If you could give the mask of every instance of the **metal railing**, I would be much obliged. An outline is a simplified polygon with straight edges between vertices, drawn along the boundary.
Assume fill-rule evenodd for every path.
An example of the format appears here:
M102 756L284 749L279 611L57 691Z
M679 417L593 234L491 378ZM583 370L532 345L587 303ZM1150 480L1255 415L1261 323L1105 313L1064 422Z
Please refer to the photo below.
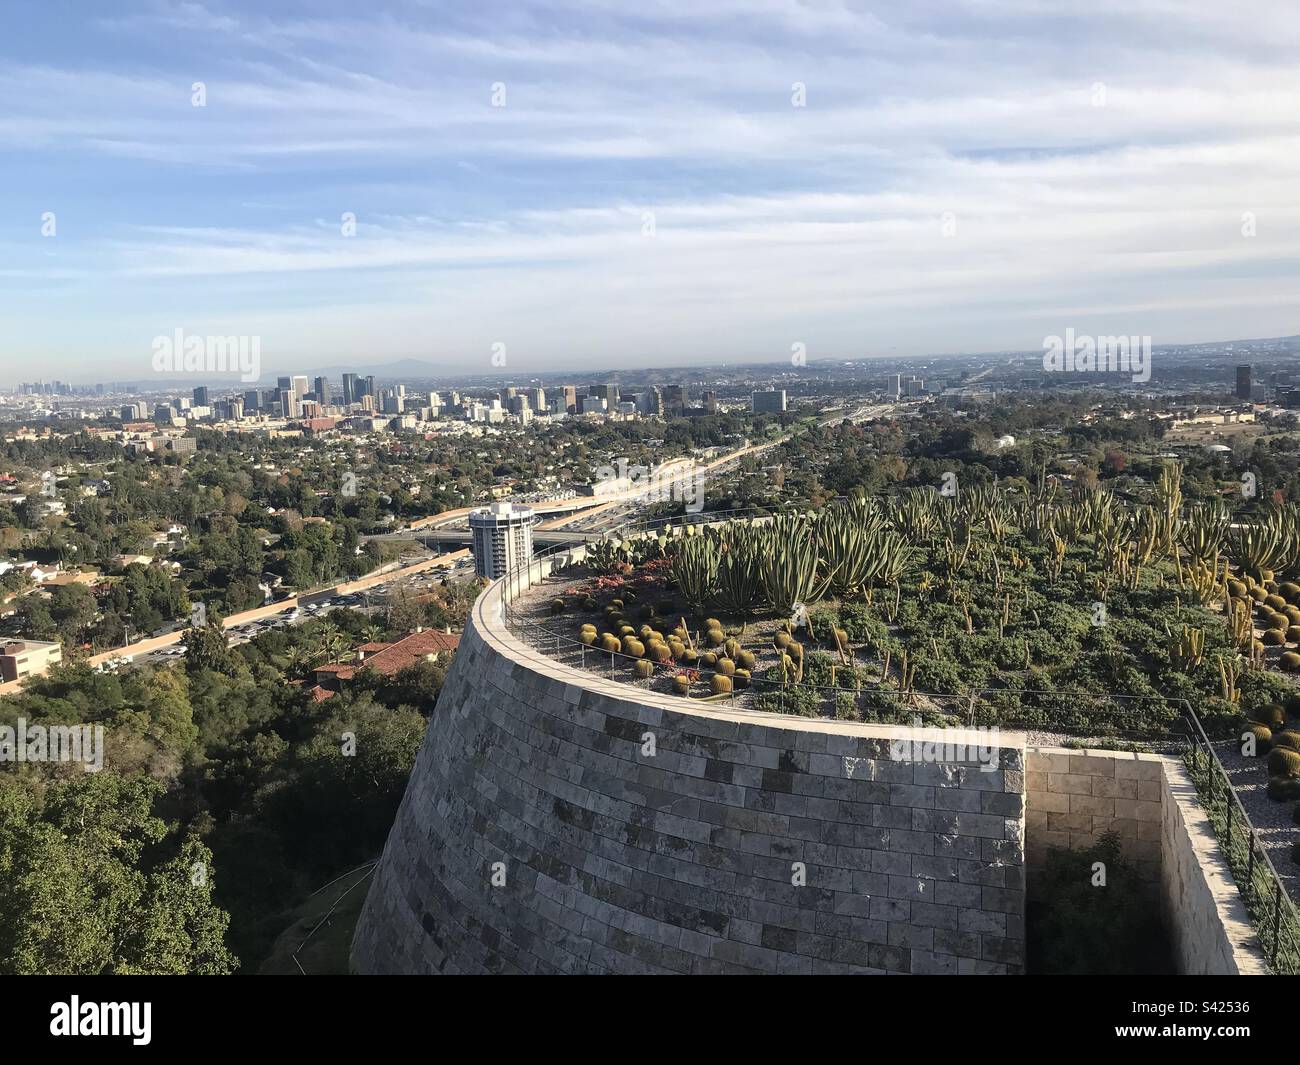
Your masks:
M1285 975L1300 975L1300 913L1243 806L1226 770L1193 709L1189 705L1184 708L1188 730L1184 758L1202 805L1214 830L1273 971Z

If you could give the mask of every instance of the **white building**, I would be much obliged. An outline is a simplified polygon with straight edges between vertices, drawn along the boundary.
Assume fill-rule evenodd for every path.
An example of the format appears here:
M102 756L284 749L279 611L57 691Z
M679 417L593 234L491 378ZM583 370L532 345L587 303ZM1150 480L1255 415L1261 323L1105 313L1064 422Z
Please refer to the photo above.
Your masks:
M533 509L506 502L498 502L471 512L469 518L476 575L496 579L530 562L533 554L532 533L534 514Z

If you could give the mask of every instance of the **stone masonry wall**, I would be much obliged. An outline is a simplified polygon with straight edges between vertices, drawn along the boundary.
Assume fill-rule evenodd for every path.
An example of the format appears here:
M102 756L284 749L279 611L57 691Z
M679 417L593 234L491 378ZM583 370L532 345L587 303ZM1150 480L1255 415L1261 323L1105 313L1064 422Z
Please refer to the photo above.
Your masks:
M352 951L352 968L362 973L1016 973L1024 961L1024 737L1003 733L991 773L970 760L934 762L925 749L898 759L889 744L910 730L729 710L649 693L572 670L532 653L499 625L496 587L477 602L422 747L359 920ZM927 732L919 740L975 741L958 732Z

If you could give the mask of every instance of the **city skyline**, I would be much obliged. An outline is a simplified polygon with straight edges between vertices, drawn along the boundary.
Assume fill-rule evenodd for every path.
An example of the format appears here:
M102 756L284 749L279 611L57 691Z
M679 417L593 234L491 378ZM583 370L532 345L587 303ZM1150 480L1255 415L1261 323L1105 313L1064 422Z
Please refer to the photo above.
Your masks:
M1 50L8 117L0 132L10 193L0 217L7 368L40 365L46 378L145 380L152 340L173 332L261 337L264 366L308 369L413 359L484 373L595 371L610 365L788 362L795 344L811 359L1033 349L1062 331L1151 335L1155 344L1295 334L1297 76L1289 59L1300 16L1258 4L1228 12L1106 7L1082 15L943 4L901 13L875 5L767 5L702 12L674 3L631 17L595 0L565 5L455 6L433 13L417 4L389 3L354 21L339 4L263 12L244 3L140 3L67 27L53 7L25 4Z

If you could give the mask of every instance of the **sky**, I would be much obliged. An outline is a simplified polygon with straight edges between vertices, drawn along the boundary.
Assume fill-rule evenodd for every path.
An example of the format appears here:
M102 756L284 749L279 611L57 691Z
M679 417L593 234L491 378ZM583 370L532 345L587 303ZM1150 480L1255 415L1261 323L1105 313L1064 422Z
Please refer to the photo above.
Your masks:
M55 377L78 383L149 378L158 335L257 336L266 373L417 359L474 373L691 365L832 358L1036 349L1063 332L1151 336L1154 344L1300 334L1300 5L1139 0L858 3L812 0L608 0L224 2L9 0L0 48L0 387Z

